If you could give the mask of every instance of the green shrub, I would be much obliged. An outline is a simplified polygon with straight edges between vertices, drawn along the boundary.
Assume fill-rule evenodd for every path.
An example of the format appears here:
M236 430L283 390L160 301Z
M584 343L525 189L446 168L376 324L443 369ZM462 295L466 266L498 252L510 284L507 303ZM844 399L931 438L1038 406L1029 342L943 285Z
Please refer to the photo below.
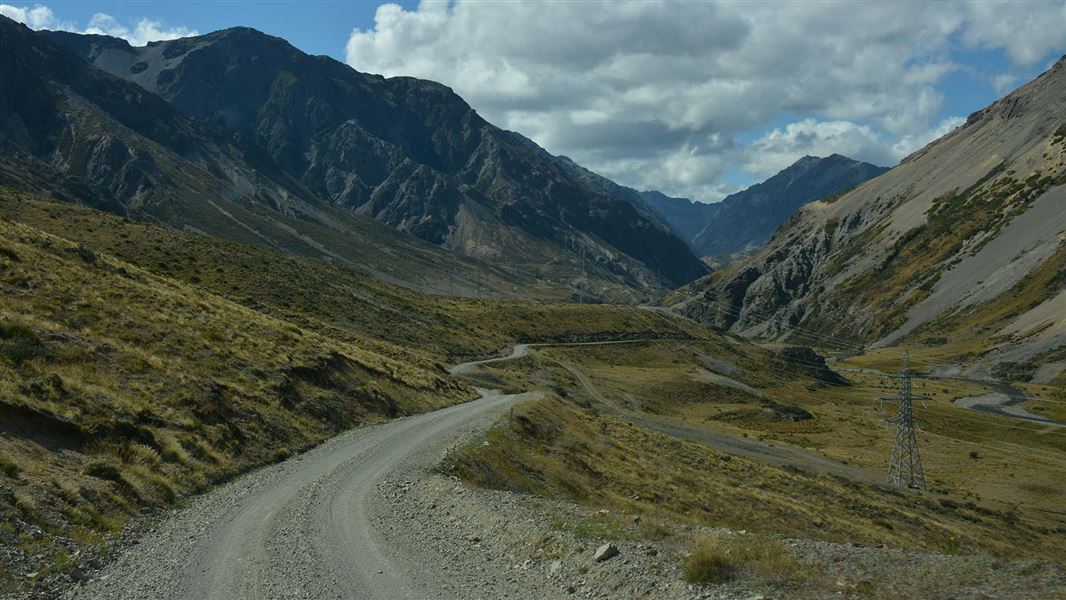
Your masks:
M97 257L93 250L87 247L79 245L75 248L75 252L84 262L88 264L92 264L96 262Z
M735 569L710 543L703 543L684 559L683 567L684 579L687 583L700 585L704 584L723 583L733 578Z
M16 366L20 366L26 361L36 358L46 358L51 356L51 351L37 336L29 327L19 324L0 324L0 359L6 360Z
M94 462L86 466L85 473L90 476L118 483L123 483L124 479L118 468L110 464L102 462Z
M10 478L17 479L21 472L21 468L15 463L8 458L0 455L0 471L1 471Z
M1036 365L1031 363L1007 362L1003 362L996 365L992 368L991 373L997 379L1009 381L1019 381L1026 382L1031 381L1035 373Z

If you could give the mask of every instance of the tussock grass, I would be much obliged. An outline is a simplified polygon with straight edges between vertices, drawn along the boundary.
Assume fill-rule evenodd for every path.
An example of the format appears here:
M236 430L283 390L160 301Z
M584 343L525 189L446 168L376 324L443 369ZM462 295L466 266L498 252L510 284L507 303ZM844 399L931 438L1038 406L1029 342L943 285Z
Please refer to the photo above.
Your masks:
M0 454L0 472L1 472L8 477L14 479L18 479L22 470L20 466L11 459Z
M355 334L338 339L258 311L178 281L161 277L104 254L24 225L0 220L0 242L19 258L0 262L0 421L0 475L12 489L10 511L0 504L0 519L18 518L38 525L51 534L86 539L92 531L111 532L142 506L171 504L184 495L252 467L282 458L276 448L304 449L346 428L402 414L430 409L471 398L473 392L424 360L406 361L402 352L390 357L358 342ZM0 543L23 544L0 531Z
M766 464L660 434L578 404L590 401L577 382L566 378L567 370L553 371L543 364L534 368L538 379L548 378L572 388L568 400L554 396L518 405L513 421L500 423L486 434L487 445L474 443L449 457L448 471L476 485L566 499L627 514L643 514L669 520L791 537L941 551L949 547L958 553L986 553L1001 556L1063 559L1056 529L1039 521L1039 511L1020 512L1010 505L989 505L976 497L959 494L956 501L940 502L934 497ZM811 406L816 421L833 419L821 434L818 429L787 430L765 422L745 423L754 438L809 440L816 437L850 444L857 433L876 437L877 432L849 429L865 425L865 420L838 421L836 415L845 413L838 400L824 400L830 411ZM678 402L670 412L680 416L707 414L714 406L712 387L707 398L694 406ZM606 402L624 403L630 400L615 396L609 379L600 392ZM735 428L710 419L705 426ZM670 363L679 355L676 348L663 361ZM701 422L687 416L682 422L690 426ZM972 463L963 452L957 460ZM558 348L540 352L560 355Z
M695 584L722 583L741 576L750 576L767 583L776 584L798 584L805 578L805 569L791 555L787 546L777 538L761 534L733 535L715 534L699 541L691 553L683 559L683 571L686 582Z
M692 584L705 584L724 583L733 578L735 569L732 563L724 557L718 549L709 544L704 544L697 547L693 552L686 556L683 562L683 577L686 582Z
M681 337L706 334L699 328L660 314L628 307L503 302L426 296L378 280L355 268L135 222L85 208L0 189L0 370L1 480L14 494L0 496L0 527L18 518L42 527L49 535L97 541L145 506L176 504L187 495L253 467L282 460L350 427L468 400L475 390L449 376L444 365L466 358L496 354L517 341L606 339L624 335ZM0 531L0 543L30 547L14 532Z
M517 341L573 341L635 337L675 337L707 335L704 329L664 315L627 306L543 303L539 290L530 290L530 301L480 300L424 295L382 281L356 269L251 245L245 245L133 221L81 207L58 203L0 189L0 215L48 232L158 275L178 280L298 327L297 331L313 331L335 339L351 341L375 352L429 369L502 351Z

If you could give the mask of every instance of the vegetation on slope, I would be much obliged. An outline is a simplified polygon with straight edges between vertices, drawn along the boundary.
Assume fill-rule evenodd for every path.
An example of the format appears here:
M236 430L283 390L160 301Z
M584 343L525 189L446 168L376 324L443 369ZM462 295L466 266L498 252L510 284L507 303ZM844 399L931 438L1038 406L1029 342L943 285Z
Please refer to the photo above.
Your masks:
M4 464L2 511L6 546L25 530L13 523L35 523L49 533L78 540L115 529L140 506L166 503L255 465L281 458L358 424L438 407L470 398L474 392L437 371L387 357L346 340L330 338L185 285L150 274L130 264L20 224L0 220L0 375L0 451ZM53 544L49 552L63 551L62 544Z
M351 267L124 219L87 208L50 201L0 189L0 216L19 221L114 256L160 276L176 279L253 309L328 335L351 338L376 345L383 354L409 357L418 354L440 362L452 362L472 356L483 356L505 350L516 341L607 339L626 337L695 337L708 335L705 329L663 314L629 307L465 299L421 294L383 281Z
M357 425L471 399L475 390L449 377L444 365L461 357L491 355L521 340L608 338L625 335L679 337L708 335L699 328L658 313L626 307L482 301L423 295L383 282L353 268L124 219L94 210L0 189L0 469L0 543L24 557L40 557L52 567L36 570L35 581L75 565L69 558L82 544L100 541L144 506L164 505L255 466L275 461ZM2 586L26 585L28 573L1 570Z
M824 347L859 347L870 343L910 345L944 342L939 353L946 363L965 362L962 372L981 377L1007 377L1051 382L1063 372L1057 356L1064 343L1062 314L1062 211L1055 208L1066 184L1066 140L1061 112L1066 103L1066 61L1059 61L1038 78L969 118L966 124L903 161L897 168L847 194L812 203L778 231L766 249L731 269L712 275L666 298L692 317L749 334L777 339L822 338ZM998 363L1030 363L1033 373L1004 367Z
M942 274L959 262L964 254L974 255L1016 216L1024 212L1031 203L1054 185L1066 184L1066 171L1049 174L1036 170L1023 181L1012 171L1004 173L1002 163L968 189L951 193L934 200L927 214L925 223L908 231L897 239L878 267L847 280L828 304L815 306L808 324L835 322L828 330L833 334L848 335L837 316L849 306L862 306L880 316L865 335L869 339L876 339L889 333L904 323L909 309L929 295ZM1043 300L1061 288L1049 274L1049 264L1045 262L1027 278L1031 281L1035 279L1041 284L1041 293L1034 299ZM834 252L835 259L844 263L870 241L865 235L859 235ZM1014 294L1006 294L983 307L986 312L1002 311L1001 303L1013 304Z
M539 381L549 397L516 407L513 420L499 423L487 436L488 445L474 444L453 455L450 469L474 484L569 499L601 507L692 523L788 536L959 553L981 552L996 556L1065 559L1060 542L1065 532L1055 515L1056 483L1066 465L1066 436L1038 435L1043 427L1001 428L1004 419L954 407L944 400L975 392L960 381L923 386L921 392L935 397L929 409L918 407L925 422L920 437L932 492L920 493L750 459L650 429L695 428L711 434L740 437L752 445L799 447L867 471L872 481L881 481L892 435L878 425L877 398L889 393L881 376L848 373L849 387L831 386L786 369L778 373L754 366L773 363L750 347L733 352L689 342L636 347L540 348L536 356L488 371L503 379L524 378L523 386ZM774 407L801 408L809 418L795 418L796 412ZM736 382L748 385L755 392L737 390ZM574 377L575 368L595 389Z

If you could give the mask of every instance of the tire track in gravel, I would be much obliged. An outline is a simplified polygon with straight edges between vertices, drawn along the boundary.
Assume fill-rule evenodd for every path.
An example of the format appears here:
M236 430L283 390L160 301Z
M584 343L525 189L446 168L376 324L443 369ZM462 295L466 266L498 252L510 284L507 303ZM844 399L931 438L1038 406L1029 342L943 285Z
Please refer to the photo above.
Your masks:
M479 400L346 432L299 456L246 474L194 500L188 509L175 511L89 582L66 593L68 599L168 599L172 600L298 598L371 599L414 599L455 596L454 591L444 591L439 584L456 576L438 561L414 562L398 548L418 547L422 531L395 528L396 515L381 491L396 481L422 481L441 460L448 447L457 440L490 425L517 397L483 390ZM517 345L509 356L458 365L451 372L467 373L476 365L522 358L532 346L577 346L672 341L666 339ZM482 590L478 597L511 597L519 588L505 581Z
M191 507L166 519L140 543L128 549L97 578L67 595L73 598L257 599L262 598L423 598L432 590L418 589L404 567L389 561L383 523L372 522L369 509L379 484L388 476L415 476L438 463L447 446L463 434L487 425L516 397L484 391L479 399L433 412L407 417L345 433L298 457L242 476L195 500Z

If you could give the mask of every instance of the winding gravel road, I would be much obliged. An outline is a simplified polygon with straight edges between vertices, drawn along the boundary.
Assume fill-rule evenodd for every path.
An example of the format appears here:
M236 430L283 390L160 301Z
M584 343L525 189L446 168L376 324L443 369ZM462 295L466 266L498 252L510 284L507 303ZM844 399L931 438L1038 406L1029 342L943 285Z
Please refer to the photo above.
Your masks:
M962 398L955 400L954 404L962 407L1010 418L1023 420L1056 427L1064 427L1066 424L1061 423L1029 412L1021 405L1030 399L1024 390L1006 383L969 379L953 378L985 386L991 389L992 393L980 396Z
M437 513L434 507L448 503L447 496L418 510L402 505L395 491L421 487L434 479L429 474L452 445L487 427L518 397L482 390L480 399L439 410L357 429L338 436L300 456L249 473L193 500L189 508L173 511L90 580L66 592L66 599L171 599L175 600L309 598L364 599L467 598L545 598L547 578L524 579L486 572L485 567L501 558L500 554L476 559L467 552L424 553L428 541L479 539L459 533L460 521ZM844 467L821 457L764 455L770 451L783 452L751 441L742 448L731 442L726 450L772 462L816 464L821 470L840 471ZM520 344L507 356L461 364L450 369L453 374L469 373L477 366L526 356L530 347L623 344L665 340L621 340L615 341L551 344ZM477 580L477 594L459 590ZM670 430L671 434L686 438L686 432Z
M143 599L376 598L424 598L437 594L431 589L417 589L408 565L397 565L386 551L389 523L374 519L375 504L388 501L378 491L386 478L417 476L438 463L448 446L471 431L486 426L516 398L485 391L480 399L470 402L345 433L300 456L248 474L194 500L192 506L163 521L138 544L128 549L95 580L72 591L69 598ZM419 581L432 580L420 573Z

